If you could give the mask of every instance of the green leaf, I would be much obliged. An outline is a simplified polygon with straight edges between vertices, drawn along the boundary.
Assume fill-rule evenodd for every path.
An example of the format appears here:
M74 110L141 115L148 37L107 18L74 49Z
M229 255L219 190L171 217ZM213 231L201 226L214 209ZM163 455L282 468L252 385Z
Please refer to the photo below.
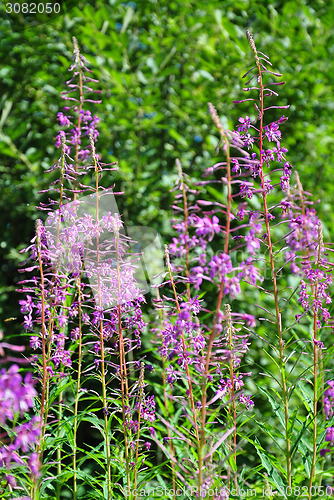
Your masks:
M300 441L299 448L302 454L302 459L304 467L304 469L306 473L308 478L310 478L310 474L312 463L312 454L310 450L309 450L305 440L304 441L303 436L301 436Z
M91 422L95 428L99 430L103 438L104 438L105 434L104 424L102 420L98 419L94 414L87 414L89 415L85 415L85 421Z
M266 468L268 475L268 479L271 483L271 479L274 484L279 490L284 497L287 498L285 491L285 485L280 475L277 473L276 468L280 468L281 472L285 472L278 463L276 459L262 448L257 438L255 438L254 443L256 447L256 451L261 459L262 465Z
M279 403L277 402L269 392L269 391L264 388L260 386L258 388L261 392L265 394L268 400L269 401L274 412L278 418L284 430L285 430L285 424L284 415Z
M259 428L264 429L266 433L276 444L279 449L284 453L283 449L277 440L278 437L282 439L283 441L286 437L281 433L274 427L272 426L267 422L260 422L254 419L254 420L259 427Z
M292 444L291 451L291 460L298 448L298 446L300 442L306 431L308 424L308 416L307 416L304 421L302 426L295 440Z

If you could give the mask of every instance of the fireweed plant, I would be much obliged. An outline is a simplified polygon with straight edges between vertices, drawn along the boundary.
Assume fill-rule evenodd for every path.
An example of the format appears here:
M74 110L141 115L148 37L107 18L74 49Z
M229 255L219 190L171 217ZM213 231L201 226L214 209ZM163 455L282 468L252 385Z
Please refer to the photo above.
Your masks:
M204 172L204 180L193 183L177 160L178 178L175 188L174 220L175 237L165 249L165 282L152 288L155 295L151 312L143 314L144 295L136 275L140 256L131 251L131 240L126 235L114 201L114 193L105 186L105 178L116 166L102 163L97 151L99 118L91 110L98 102L94 97L96 83L74 39L72 75L62 96L67 104L57 117L61 128L55 142L61 156L49 171L51 185L44 194L48 201L40 206L45 217L38 220L24 271L31 276L22 281L20 306L32 353L31 370L23 375L18 362L0 371L1 472L0 497L6 499L62 499L167 498L208 498L218 500L244 497L249 489L255 498L329 498L332 494L332 454L334 450L334 385L331 369L333 319L331 313L332 247L324 242L323 229L310 193L305 192L298 175L288 159L280 128L287 119L281 112L287 107L273 103L281 75L273 71L268 57L256 49L251 32L247 33L256 64L244 76L249 97L235 103L255 106L237 121L236 131L225 130L212 103L208 110L221 138L218 149L221 160ZM152 347L145 350L142 345L144 333Z
M6 434L1 451L1 467L6 470L0 498L13 498L13 490L24 491L26 498L113 498L117 490L122 498L126 486L138 483L138 474L151 443L143 436L155 418L155 397L146 391L145 363L131 353L140 347L144 324L140 307L144 298L134 278L136 256L129 257L129 240L122 230L123 223L117 211L101 211L101 205L114 206L104 200L111 192L100 185L103 171L114 170L113 166L102 164L96 151L98 118L86 106L100 102L85 96L96 91L92 87L96 82L91 75L74 39L74 60L70 69L72 76L62 97L69 103L57 116L61 129L56 139L56 146L61 152L60 158L50 170L56 177L47 191L49 202L40 206L48 215L47 221L37 220L35 235L26 251L30 253L29 264L25 271L34 275L22 282L25 298L19 301L24 318L24 327L30 336L30 347L34 352L33 367L40 398L35 398L35 417L18 425L18 421L29 409L36 394L31 374L26 375L23 383L17 364L1 374L4 413L2 418ZM100 436L97 447L77 436L84 422L91 425ZM25 473L15 477L16 465L24 466L24 457L27 462ZM31 456L19 457L18 450ZM14 424L11 429L7 424L8 418Z
M330 288L332 281L331 246L324 244L322 227L309 193L304 191L296 171L291 184L293 169L287 158L280 128L288 118L281 114L275 120L271 117L289 107L272 104L272 97L277 97L276 87L285 83L275 80L283 76L273 71L268 57L256 49L252 34L247 35L255 58L255 66L243 76L247 79L245 90L254 96L235 102L239 104L253 102L256 115L240 117L235 131L225 131L213 105L209 103L209 112L221 136L221 149L225 158L206 170L205 176L212 179L197 182L198 193L192 189L178 161L179 178L176 186L174 227L178 234L166 250L166 260L172 292L172 297L157 300L157 306L166 310L161 319L160 351L164 369L164 396L168 431L164 440L164 452L170 456L174 484L181 472L188 486L195 483L197 495L212 498L235 498L260 476L268 497L271 490L287 498L323 496L333 494L329 481L333 470L330 466L324 474L324 463L320 458L331 452L331 447L323 448L324 441L333 446L333 429L325 421L333 417L333 381L328 380L332 350L325 349L332 344L325 334L334 327L329 308L331 303ZM251 395L244 389L252 378L252 367L248 364L246 355L252 340L261 346L261 353L270 363L270 372L261 362L257 389L266 399L273 413L269 421L261 421L256 413ZM259 467L241 468L243 448L253 445L260 459ZM214 201L202 198L205 192L214 195ZM188 454L179 444L183 439L188 445ZM265 383L264 378L270 379L270 387ZM217 184L224 188L221 196ZM182 384L184 396L180 396Z

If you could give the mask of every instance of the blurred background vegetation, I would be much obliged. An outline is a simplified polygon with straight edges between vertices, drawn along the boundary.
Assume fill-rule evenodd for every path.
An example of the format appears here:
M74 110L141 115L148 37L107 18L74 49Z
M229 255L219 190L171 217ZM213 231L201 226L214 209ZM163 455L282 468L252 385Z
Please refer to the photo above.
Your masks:
M232 99L242 99L242 76L252 65L252 55L245 35L246 29L251 29L259 50L269 55L275 69L284 74L285 86L281 87L278 104L290 104L290 109L283 113L290 118L282 128L284 146L289 149L288 159L299 170L304 186L323 202L319 208L329 238L334 241L334 186L333 182L334 150L333 88L334 62L334 10L323 0L266 1L262 0L211 0L206 6L202 1L144 0L129 2L115 0L80 1L65 15L33 28L15 31L2 11L0 26L2 36L0 42L0 169L1 173L0 192L0 329L22 331L21 322L4 322L8 318L18 316L16 287L20 277L18 269L22 257L18 251L26 246L34 234L34 220L41 215L35 208L40 199L38 191L46 188L51 178L45 172L59 157L53 143L58 130L56 115L63 105L60 93L69 74L73 35L77 38L82 52L90 62L90 68L100 81L103 103L91 108L101 118L99 152L105 162L118 160L120 169L105 182L126 193L119 201L119 208L128 224L152 226L167 240L172 236L170 203L172 199L170 192L176 178L175 158L180 158L185 172L198 181L205 168L216 162L215 153L218 137L207 110L209 100L215 105L224 125L233 130L238 117L253 112L246 104L238 107L232 104Z

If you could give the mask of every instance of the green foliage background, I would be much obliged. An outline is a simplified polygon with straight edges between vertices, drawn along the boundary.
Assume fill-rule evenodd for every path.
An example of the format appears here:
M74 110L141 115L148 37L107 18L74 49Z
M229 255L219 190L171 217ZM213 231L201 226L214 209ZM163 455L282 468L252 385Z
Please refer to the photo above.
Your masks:
M69 61L72 53L72 35L77 38L82 52L87 58L102 91L103 104L91 107L101 118L99 150L105 162L119 161L119 172L107 181L126 193L118 205L128 224L154 226L167 240L171 235L170 191L176 177L175 158L179 157L186 172L194 179L199 179L204 169L214 163L218 137L207 111L208 101L215 105L225 126L232 128L240 115L252 113L247 104L237 107L230 101L242 98L242 75L252 66L252 57L245 34L246 29L252 30L259 50L269 55L275 69L284 74L287 84L280 88L279 104L291 104L286 114L290 118L282 130L290 161L299 171L304 186L323 202L319 208L328 236L333 239L333 185L334 145L333 96L334 10L322 0L266 1L236 0L211 0L207 6L200 1L140 0L136 2L106 1L80 1L65 15L34 28L14 33L5 15L1 16L0 65L1 104L0 127L0 223L2 228L0 238L1 271L0 278L0 329L21 332L20 322L3 322L6 318L18 316L16 287L19 280L18 267L21 257L19 252L33 236L35 219L41 215L34 209L40 198L38 191L47 187L51 177L44 172L58 159L58 152L53 145L57 131L56 116L63 106L60 93L68 76Z

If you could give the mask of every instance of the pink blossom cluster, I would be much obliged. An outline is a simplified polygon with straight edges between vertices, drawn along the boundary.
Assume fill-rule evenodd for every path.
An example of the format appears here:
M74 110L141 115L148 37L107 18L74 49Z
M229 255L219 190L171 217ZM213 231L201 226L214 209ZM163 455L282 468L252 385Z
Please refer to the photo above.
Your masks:
M41 433L41 422L40 417L34 416L28 421L22 421L25 415L34 405L34 399L37 395L31 373L26 374L24 378L19 372L19 366L13 363L8 370L2 368L0 374L0 423L2 428L0 452L0 468L6 471L5 479L9 483L11 487L15 489L17 483L15 478L11 471L18 466L24 466L29 468L31 474L37 477L39 473L40 466L38 456L35 449L39 442Z

